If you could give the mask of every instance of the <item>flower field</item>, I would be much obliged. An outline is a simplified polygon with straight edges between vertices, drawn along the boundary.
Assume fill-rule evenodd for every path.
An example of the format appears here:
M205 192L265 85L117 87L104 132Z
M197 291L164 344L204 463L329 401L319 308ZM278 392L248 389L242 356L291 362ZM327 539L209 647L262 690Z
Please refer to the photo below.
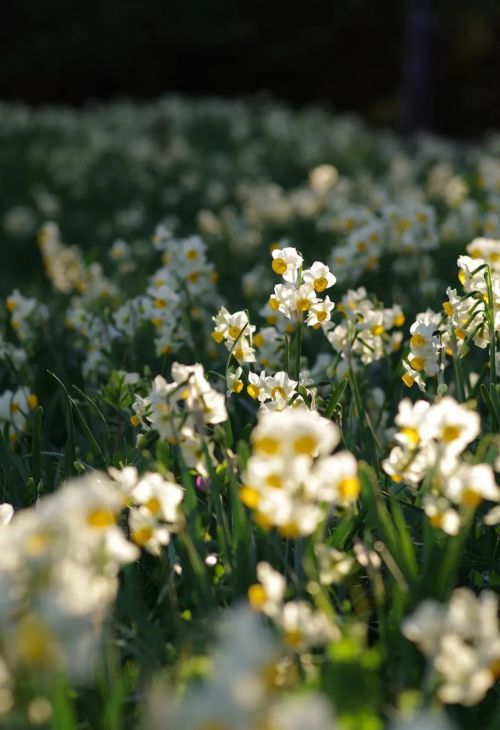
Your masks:
M500 328L500 135L465 144L424 134L413 141L313 107L299 111L266 101L191 100L167 97L146 105L123 103L81 110L0 105L0 672L0 725L6 728L193 730L500 730L500 634L498 612L500 581L500 438L497 332Z

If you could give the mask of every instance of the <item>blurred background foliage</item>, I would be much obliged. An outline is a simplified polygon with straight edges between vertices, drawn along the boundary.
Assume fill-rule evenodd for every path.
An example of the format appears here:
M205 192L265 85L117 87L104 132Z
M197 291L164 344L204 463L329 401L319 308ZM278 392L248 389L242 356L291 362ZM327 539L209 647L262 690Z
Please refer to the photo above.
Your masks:
M407 131L423 125L444 134L472 137L499 125L500 105L500 45L497 41L500 29L500 2L496 0L312 0L302 4L234 0L91 0L76 4L61 0L1 0L2 18L0 33L0 97L33 103L82 103L90 99L147 98L170 92L203 95L238 96L263 92L298 105L320 101L339 111L357 111L374 124L402 126Z

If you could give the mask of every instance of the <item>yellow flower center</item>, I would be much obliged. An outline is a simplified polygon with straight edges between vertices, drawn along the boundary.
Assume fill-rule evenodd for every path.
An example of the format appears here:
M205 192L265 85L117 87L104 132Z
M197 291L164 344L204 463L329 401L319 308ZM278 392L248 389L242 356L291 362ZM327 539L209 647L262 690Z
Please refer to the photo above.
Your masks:
M443 513L437 512L439 513L434 514L429 517L429 520L432 526L437 529L442 529L444 521L444 517Z
M27 398L28 404L31 410L35 410L38 406L39 400L36 394L29 394Z
M338 486L338 491L341 496L344 500L350 501L354 501L358 497L360 490L360 479L355 475L345 477L341 480Z
M190 260L197 260L198 258L198 251L195 249L188 249L186 253L186 257Z
M272 310L277 311L279 308L279 300L275 297L271 296L268 303Z
M287 264L285 260L281 258L278 257L272 260L272 268L275 273L279 275L281 275L285 273L287 269Z
M451 317L453 314L453 307L450 302L443 302L442 306L444 311L447 316Z
M404 314L398 314L394 319L394 325L397 327L402 327L404 324L406 319Z
M458 278L463 287L464 286L466 281L466 274L464 270L460 270L458 273Z
M257 385L250 383L247 387L247 392L249 396L253 399L257 399L260 393L260 389Z
M267 474L266 481L267 485L275 489L277 489L281 488L283 483L282 479L280 475L276 473L272 473L268 475Z
M224 339L224 335L219 331L216 330L211 333L211 336L217 344L221 344Z
M155 301L155 307L159 309L163 309L167 307L167 301L163 298L156 298Z
M240 490L239 495L242 502L245 506L251 509L256 508L260 501L260 494L257 490L252 487L247 486L243 486Z
M278 440L270 436L266 436L259 439L255 440L254 444L254 448L258 451L262 452L270 456L274 455L278 453L280 449L280 444Z
M455 425L446 425L443 429L441 436L442 440L448 443L453 441L457 439L460 435L462 431L462 427Z
M425 362L423 358L422 358L417 357L413 358L409 361L410 365L415 371L419 372L423 370L425 366Z
M410 345L414 347L420 347L425 345L427 341L425 337L421 334L419 333L415 333L410 339Z
M248 599L252 607L256 610L260 610L265 604L267 600L267 596L265 591L262 585L258 584L252 584L248 590Z
M325 321L327 318L328 314L326 311L322 310L321 310L317 312L316 315L318 321L321 322Z
M264 344L265 340L263 335L260 333L256 333L258 334L255 334L253 339L253 343L256 347L260 347Z
M317 448L317 441L315 437L310 435L303 435L294 440L293 445L294 452L297 454L309 455L313 455Z
M144 506L153 514L158 514L161 510L161 504L157 497L152 497L144 503Z
M372 335L375 336L380 336L384 333L384 329L382 325L375 325L370 328L370 330Z
M321 276L317 278L316 278L313 283L314 290L319 293L324 291L327 287L328 282L326 277Z
M87 525L92 528L98 529L110 527L116 523L115 514L110 509L102 508L97 508L88 512L86 520Z
M301 532L299 526L294 520L284 525L279 526L278 530L280 534L284 537L294 539L300 536Z
M277 401L277 395L281 396L284 400L286 397L286 393L283 387L279 386L276 386L272 389L271 394L273 399Z
M232 385L232 389L231 387L232 392L236 393L240 393L244 387L244 383L240 380L235 380Z
M196 283L198 280L201 274L200 272L194 271L192 272L191 272L187 275L187 279L192 283Z
M6 301L6 306L9 312L13 312L17 305L17 303L13 298L9 297Z
M131 425L135 427L139 426L140 422L140 420L137 415L136 416L135 414L130 417L130 421Z
M413 445L415 446L419 443L420 439L419 433L415 428L411 427L406 427L401 430L401 434Z
M284 641L290 648L294 649L302 642L303 638L303 633L298 629L291 630L287 630L284 635Z
M306 298L302 298L297 300L297 302L296 307L298 312L304 312L309 310L311 305L311 301Z
M466 488L462 494L462 501L465 506L474 509L481 503L482 499L481 495L476 491L470 488Z
M229 327L228 332L229 336L233 339L236 339L240 334L241 330L238 326L233 325Z
M131 538L134 543L139 546L145 545L153 536L153 529L149 527L144 527L136 530L131 533Z
M410 374L406 373L401 378L403 382L408 388L412 387L414 383L414 379Z

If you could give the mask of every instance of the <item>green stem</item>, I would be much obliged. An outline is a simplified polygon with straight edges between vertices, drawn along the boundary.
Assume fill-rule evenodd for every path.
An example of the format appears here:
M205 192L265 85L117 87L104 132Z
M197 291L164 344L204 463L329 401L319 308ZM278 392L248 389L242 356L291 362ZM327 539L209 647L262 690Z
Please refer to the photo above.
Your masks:
M490 384L496 385L496 344L495 321L494 301L493 294L491 276L491 270L489 265L486 270L485 277L488 295L488 315L487 317L489 333L489 351L490 373Z
M294 378L297 382L297 388L300 383L300 363L301 357L302 335L302 315L300 315L300 319L297 321L297 325L295 339L295 349L294 372Z
M465 386L463 374L462 365L456 352L453 358L453 363L456 382L457 393L457 397L459 402L465 402Z

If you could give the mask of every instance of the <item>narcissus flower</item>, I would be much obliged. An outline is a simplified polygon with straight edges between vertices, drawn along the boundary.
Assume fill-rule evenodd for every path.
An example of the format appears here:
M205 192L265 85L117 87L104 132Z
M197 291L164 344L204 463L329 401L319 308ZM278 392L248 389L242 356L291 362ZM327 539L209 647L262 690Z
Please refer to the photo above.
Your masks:
M274 249L272 252L272 267L274 272L282 277L286 282L295 283L297 279L298 272L303 262L303 258L294 247L286 247L281 249Z
M346 451L330 457L330 453L339 441L339 432L335 424L302 406L295 409L289 407L279 411L267 411L262 414L251 436L253 451L247 465L240 494L245 505L255 511L255 519L264 527L275 526L281 534L292 538L312 533L331 506L348 507L356 501L360 488L355 458Z
M497 679L497 669L500 658L500 636L498 622L498 600L494 593L485 590L479 598L466 588L461 588L454 591L448 604L444 605L429 599L420 604L414 613L403 622L402 631L407 638L416 643L429 660L440 680L438 695L442 702L469 706L477 704Z

